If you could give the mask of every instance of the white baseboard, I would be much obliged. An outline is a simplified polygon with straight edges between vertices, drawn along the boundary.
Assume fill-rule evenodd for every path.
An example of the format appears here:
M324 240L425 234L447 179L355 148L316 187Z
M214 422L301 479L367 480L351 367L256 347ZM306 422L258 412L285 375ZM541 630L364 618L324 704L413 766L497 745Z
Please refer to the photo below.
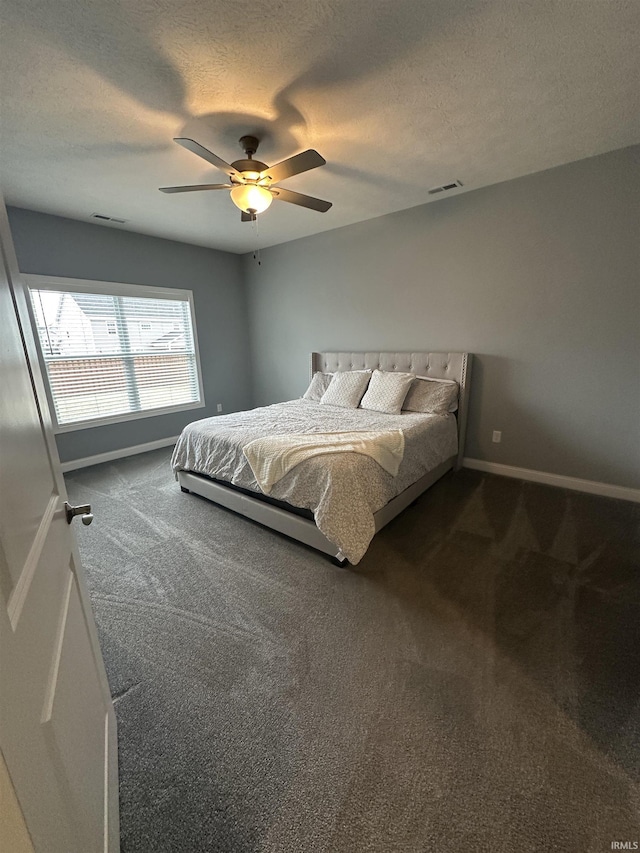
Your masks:
M640 503L640 490L621 486L534 470L476 459L464 456L463 467L518 479L609 497ZM173 436L125 448L61 463L63 473L173 445L180 436Z
M176 443L179 436L175 436L167 438L153 441L125 448L65 462L61 463L62 473L122 458L173 445Z
M463 467L495 474L593 494L636 502L640 502L640 490L616 485L550 473L465 457L463 461Z

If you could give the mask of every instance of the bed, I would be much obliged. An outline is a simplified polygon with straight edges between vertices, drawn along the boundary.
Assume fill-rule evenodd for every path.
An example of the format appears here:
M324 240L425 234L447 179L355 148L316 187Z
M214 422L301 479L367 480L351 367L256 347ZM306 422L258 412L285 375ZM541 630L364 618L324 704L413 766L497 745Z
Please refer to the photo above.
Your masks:
M462 464L468 403L471 357L468 353L323 352L311 354L310 379L317 371L326 374L348 371L379 371L407 373L438 380L455 380L460 386L456 413L434 415L403 411L399 414L388 414L361 409L346 409L303 398L256 409L197 421L185 427L173 453L172 466L182 491L197 494L331 556L339 564L359 562L375 534L449 470ZM354 452L321 455L305 460L289 471L264 495L244 450L263 436L339 432L343 430L401 432L405 449L395 477L368 456Z

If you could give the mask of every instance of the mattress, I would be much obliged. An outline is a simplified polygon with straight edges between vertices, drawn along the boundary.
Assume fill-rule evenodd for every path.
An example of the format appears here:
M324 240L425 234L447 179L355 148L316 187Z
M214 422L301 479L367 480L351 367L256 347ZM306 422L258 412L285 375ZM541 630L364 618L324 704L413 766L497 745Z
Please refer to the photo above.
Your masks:
M397 416L358 409L349 409L300 399L242 412L195 421L184 429L176 445L172 459L173 472L184 470L227 482L259 494L260 490L242 448L252 440L268 435L366 430L402 429L405 437L405 451L397 476L393 477L370 457L354 452L319 456L305 461L288 472L271 490L270 497L312 512L316 525L326 537L338 547L352 564L359 563L375 533L374 513L423 476L457 453L457 426L453 414L435 415L404 412Z

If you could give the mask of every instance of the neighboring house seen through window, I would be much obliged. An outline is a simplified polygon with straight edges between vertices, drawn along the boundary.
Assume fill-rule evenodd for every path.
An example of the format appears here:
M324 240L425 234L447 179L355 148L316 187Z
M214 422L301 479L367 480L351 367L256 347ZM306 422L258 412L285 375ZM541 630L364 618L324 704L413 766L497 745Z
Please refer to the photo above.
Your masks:
M32 317L38 338L57 430L61 431L204 406L199 361L196 345L192 295L190 291L100 282L71 280L27 275L31 297Z

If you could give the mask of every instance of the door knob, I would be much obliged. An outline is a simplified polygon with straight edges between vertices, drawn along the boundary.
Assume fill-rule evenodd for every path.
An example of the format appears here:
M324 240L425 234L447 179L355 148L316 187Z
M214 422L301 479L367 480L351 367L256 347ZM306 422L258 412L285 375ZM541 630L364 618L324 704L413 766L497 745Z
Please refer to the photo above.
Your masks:
M83 524L89 526L92 522L94 517L90 505L84 505L72 506L67 502L65 502L65 510L67 522L70 525L74 517L80 515Z

